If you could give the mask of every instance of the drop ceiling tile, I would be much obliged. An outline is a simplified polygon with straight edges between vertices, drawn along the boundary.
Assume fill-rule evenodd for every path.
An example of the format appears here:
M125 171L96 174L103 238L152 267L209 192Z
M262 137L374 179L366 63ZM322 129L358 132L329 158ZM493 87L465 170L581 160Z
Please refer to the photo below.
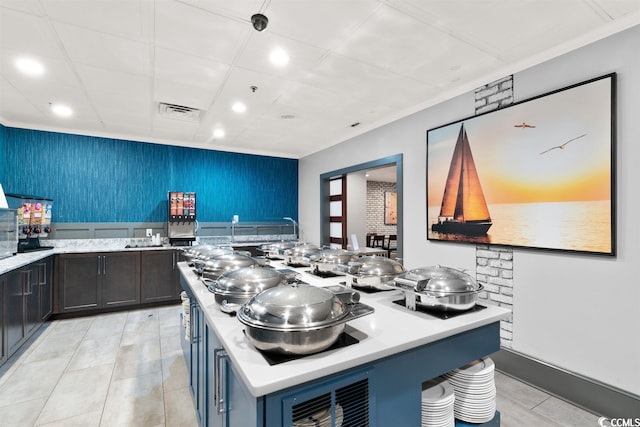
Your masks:
M520 60L542 50L554 47L558 40L566 40L602 24L602 20L587 3L580 0L567 0L550 2L533 0L506 2L499 0L480 0L472 2L461 0L423 2L419 0L403 0L394 3L400 10L408 10L420 19L433 25L461 40L504 60Z
M10 49L0 49L0 67L3 76L9 80L18 90L27 92L37 91L52 85L74 86L79 87L80 83L73 70L65 60L54 58L46 58L41 61L45 70L42 76L29 76L22 73L18 70L15 64L16 59L22 56L20 52Z
M0 47L10 49L22 55L27 55L42 60L46 58L64 58L64 55L56 41L55 34L52 33L46 18L4 8L0 8Z
M376 0L351 0L305 1L271 0L265 13L270 20L267 31L294 39L326 50L335 48L343 42L344 38L374 11L380 6L381 2Z
M155 3L155 41L156 45L164 48L212 59L225 63L231 64L236 56L239 48L248 35L253 29L246 23L202 10L192 6L176 2L162 1Z
M156 79L154 85L154 103L163 102L202 110L206 111L212 103L215 92L215 87L213 90L206 88L175 82L171 80L164 80Z
M228 17L240 21L245 21L249 26L250 18L254 13L259 13L261 8L264 3L264 0L247 0L239 1L217 0L181 0L181 3L184 3L206 11L212 12L219 15Z
M148 44L127 39L62 23L55 23L54 27L70 58L74 63L88 65L100 68L142 75L151 75L151 49Z
M210 59L199 56L195 56L181 52L173 51L162 48L156 48L154 58L154 76L156 79L169 80L179 83L189 85L205 87L211 90L216 90L222 83L229 69L229 65Z
M42 113L19 92L9 81L4 78L0 77L0 92L3 96L0 96L0 118L6 121L13 121L21 123L38 123L42 118Z
M135 40L150 42L152 35L153 11L153 2L142 0L112 1L80 1L58 0L46 0L41 3L47 14L54 21L64 23L103 33L119 36Z
M636 13L640 10L640 2L636 0L594 0L593 3L599 7L610 17L614 19L623 17L623 16Z
M2 0L2 5L1 3L0 8L4 8L11 9L24 12L35 15L44 15L44 11L39 0Z
M110 104L114 101L121 105L128 103L150 102L151 98L151 85L147 76L81 64L77 64L76 70L84 86L92 99L99 103L105 102Z
M245 68L252 71L264 74L271 75L291 80L296 80L300 75L304 75L320 61L327 51L323 49L285 37L279 36L273 33L264 31L260 33L256 32L252 33L247 44L241 53L235 65L241 68ZM276 66L271 63L269 57L275 49L282 49L289 55L289 63L283 66Z

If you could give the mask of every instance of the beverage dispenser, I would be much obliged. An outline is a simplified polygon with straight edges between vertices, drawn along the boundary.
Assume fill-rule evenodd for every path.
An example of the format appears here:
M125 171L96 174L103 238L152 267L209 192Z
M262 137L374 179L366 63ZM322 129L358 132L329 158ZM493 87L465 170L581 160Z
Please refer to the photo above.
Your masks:
M53 200L41 197L7 193L6 196L9 207L13 209L17 209L18 225L18 252L28 252L38 250L51 249L53 246L43 246L40 239L47 238L51 231L52 209Z
M190 245L196 238L197 225L196 214L196 192L182 192L172 191L168 193L168 206L169 210L168 214L168 236L172 245Z

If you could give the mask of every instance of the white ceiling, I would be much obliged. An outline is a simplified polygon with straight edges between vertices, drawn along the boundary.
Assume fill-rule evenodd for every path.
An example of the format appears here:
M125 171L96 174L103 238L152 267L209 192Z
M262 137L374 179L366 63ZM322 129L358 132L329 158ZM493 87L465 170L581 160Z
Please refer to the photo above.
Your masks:
M4 125L212 149L299 158L591 42L640 23L640 0L152 0L0 0L0 122ZM201 109L194 121L158 114L158 101ZM47 70L40 78L23 76L13 64L20 55L39 59ZM279 68L269 63L269 52L278 46L288 51L290 64ZM50 103L67 103L75 112L66 120L52 115ZM256 32L250 22L250 16L259 12L270 18L266 31ZM249 110L240 116L229 109L235 100L245 101ZM223 127L226 133L222 139L211 136L214 127Z

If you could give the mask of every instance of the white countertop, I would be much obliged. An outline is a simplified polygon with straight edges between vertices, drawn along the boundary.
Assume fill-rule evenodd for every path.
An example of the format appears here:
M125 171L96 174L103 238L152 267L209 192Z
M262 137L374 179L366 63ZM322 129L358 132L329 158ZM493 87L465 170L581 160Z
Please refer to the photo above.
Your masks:
M490 305L485 309L443 320L424 313L411 311L393 302L403 298L402 292L397 290L372 293L361 292L361 302L375 308L375 313L350 321L347 325L347 331L360 339L360 343L271 366L249 342L243 332L243 326L235 317L221 311L215 302L214 296L186 263L182 262L178 267L189 284L205 315L208 322L214 329L243 381L252 395L257 397L329 375L427 344L449 336L493 323L506 317L510 310ZM303 281L319 286L329 286L344 281L344 277L323 279L307 273L308 268L294 269L301 272ZM292 268L273 261L271 265L277 268Z

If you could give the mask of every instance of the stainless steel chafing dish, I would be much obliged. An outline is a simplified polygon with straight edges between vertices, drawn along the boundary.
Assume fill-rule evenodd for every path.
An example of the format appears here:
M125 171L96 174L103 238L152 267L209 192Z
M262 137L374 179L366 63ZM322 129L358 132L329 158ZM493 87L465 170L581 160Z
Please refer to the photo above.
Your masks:
M215 294L215 299L220 308L224 312L231 313L236 311L252 297L265 290L270 288L288 283L291 278L275 269L262 267L257 265L251 265L251 266L225 272L221 276L214 280L203 278L204 283L208 285L208 290Z
M318 246L310 244L303 244L305 245L300 245L284 250L284 260L285 264L292 266L310 266L309 256L319 253L323 250Z
M264 244L260 245L258 249L264 253L266 257L274 259L284 259L284 251L286 250L302 244L301 242L293 240L284 241L269 243Z
M436 265L435 266L413 269L394 279L394 285L405 293L406 301L406 307L415 310L418 306L442 311L463 311L472 308L477 302L478 293L483 290L483 286L469 275L458 269Z
M336 270L344 273L351 279L346 285L381 290L386 290L395 289L392 285L395 278L406 271L404 267L396 260L380 256L365 256L356 259L347 265L340 265L336 266Z
M330 347L344 330L346 322L365 315L373 313L374 309L359 302L359 293L339 286L330 289L295 283L265 290L253 297L237 311L237 319L245 325L245 334L251 343L259 350L284 354L312 354Z
M329 273L334 271L337 265L345 265L352 261L355 255L353 252L340 249L324 249L320 252L308 255L308 261L311 267L311 272L315 274L322 273Z

